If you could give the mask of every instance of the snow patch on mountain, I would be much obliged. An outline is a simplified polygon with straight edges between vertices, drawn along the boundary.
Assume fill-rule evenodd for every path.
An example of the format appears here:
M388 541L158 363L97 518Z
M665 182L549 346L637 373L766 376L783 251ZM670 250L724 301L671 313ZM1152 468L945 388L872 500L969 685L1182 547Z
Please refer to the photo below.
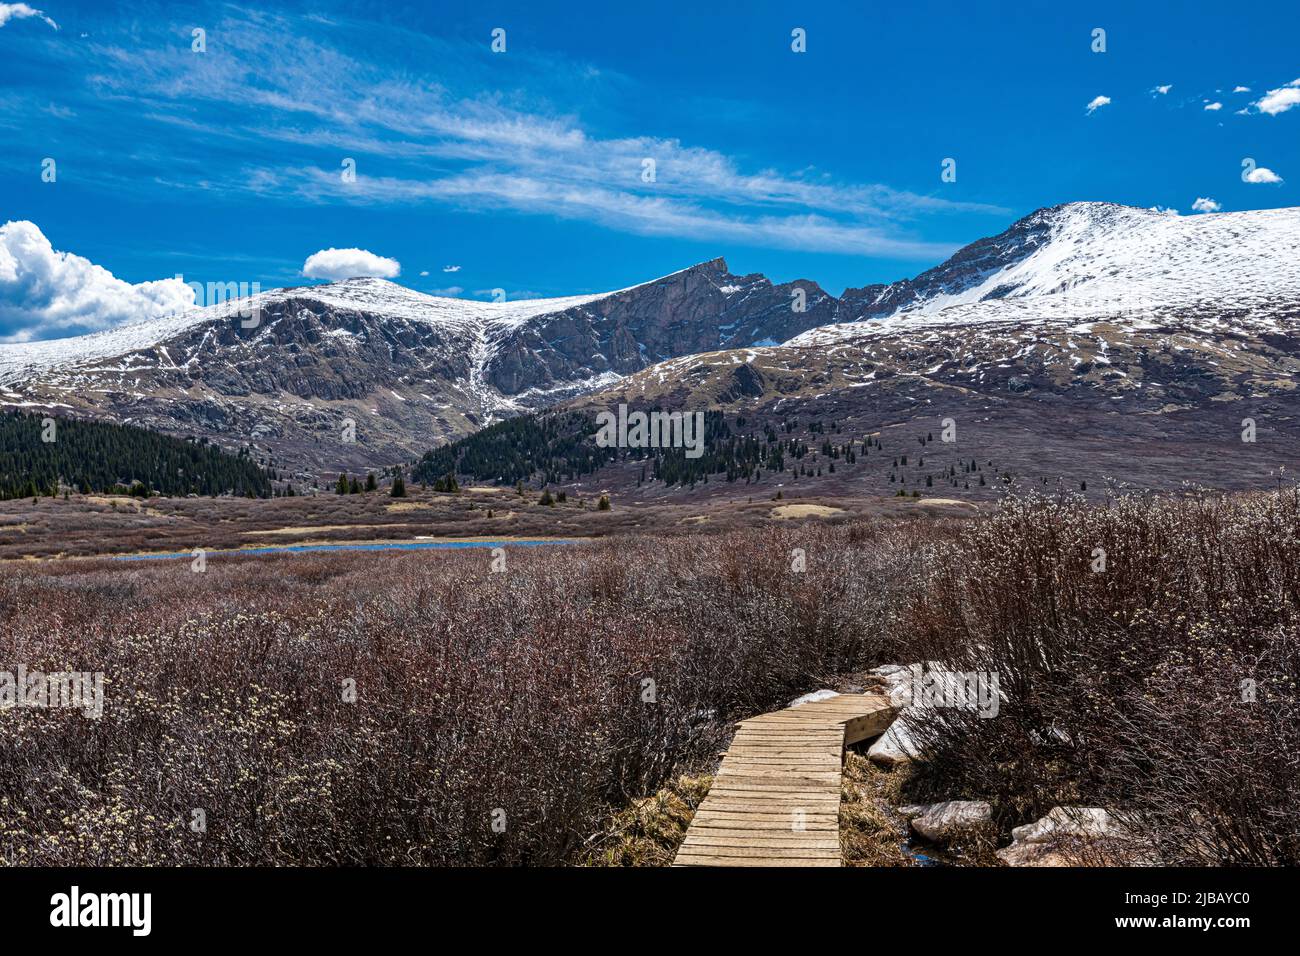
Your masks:
M820 327L791 338L787 344L803 346L951 324L1013 324L1036 321L1114 320L1136 327L1191 313L1214 325L1216 315L1234 311L1265 325L1278 323L1277 306L1300 302L1300 207L1179 217L1162 212L1091 201L1044 209L1020 221L999 239L1005 240L983 267L955 282L945 282L941 266L928 284L942 291L922 295L883 318Z

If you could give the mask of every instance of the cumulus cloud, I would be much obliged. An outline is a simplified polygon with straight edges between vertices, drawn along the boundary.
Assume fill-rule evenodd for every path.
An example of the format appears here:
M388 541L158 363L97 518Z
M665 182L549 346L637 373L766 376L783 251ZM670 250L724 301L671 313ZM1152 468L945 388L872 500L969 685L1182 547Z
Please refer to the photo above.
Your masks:
M1280 183L1284 180L1270 169L1265 167L1260 166L1253 169L1244 174L1243 178L1245 182L1255 184L1263 184Z
M431 294L440 296L453 297L459 296L465 291L463 287L459 286L452 286L444 288L437 288L430 290Z
M448 265L444 266L442 271L445 273L452 273L460 271L462 267L461 265Z
M1155 87L1152 92L1161 95L1168 94L1172 88L1172 84L1168 84L1164 85L1160 85Z
M430 274L428 270L423 270L419 272L419 276L422 277L426 277Z
M1276 115L1287 111L1300 104L1300 77L1282 87L1270 90L1259 100L1254 105L1262 112L1271 115Z
M308 278L336 280L357 277L395 278L400 275L400 264L397 260L377 255L367 250L356 248L337 249L329 248L317 252L306 258L301 273Z
M1216 212L1221 210L1221 204L1212 198L1204 197L1198 197L1192 205L1192 209L1197 212L1209 213Z
M182 279L176 278L133 284L117 278L104 268L74 254L55 250L40 229L31 221L10 221L0 227L0 340L13 342L73 335L180 311L193 305L196 293Z
M1222 107L1222 102L1211 102L1204 105L1204 110L1209 111L1219 111Z
M16 20L31 18L39 18L55 30L59 29L58 24L40 10L35 9L24 3L0 3L0 27L4 27L11 19Z
M1233 88L1233 93L1238 93L1251 92L1250 87L1239 85Z
M1089 116L1100 107L1111 104L1112 101L1110 97L1103 95L1098 95L1087 104L1087 112Z

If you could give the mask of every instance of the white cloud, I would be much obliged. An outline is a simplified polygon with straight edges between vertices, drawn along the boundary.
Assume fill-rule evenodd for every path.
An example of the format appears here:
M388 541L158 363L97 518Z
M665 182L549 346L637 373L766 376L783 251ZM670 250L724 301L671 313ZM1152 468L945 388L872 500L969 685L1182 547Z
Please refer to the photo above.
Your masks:
M42 20L55 30L59 29L58 24L40 10L35 9L24 3L0 3L0 27L4 26L12 19L16 20L36 17Z
M1212 102L1204 104L1204 110L1209 111L1219 111L1222 107L1222 103L1218 102Z
M956 246L888 235L878 227L854 221L845 222L819 214L738 216L698 204L638 195L616 187L570 184L559 197L556 184L548 179L505 174L474 172L427 181L372 176L347 188L354 200L404 204L436 200L472 208L484 206L548 214L571 220L584 220L639 235L706 238L767 247L864 255L885 255L908 259L944 258L956 251ZM306 199L317 198L327 190L337 189L338 176L331 171L314 170L297 194Z
M465 291L463 287L459 286L450 286L450 287L434 289L430 290L430 294L434 295L450 297L458 296Z
M419 276L422 277L426 277L430 274L428 270L423 270L419 272Z
M389 27L366 27L367 44L354 43L348 29L322 33L318 26L273 14L247 14L234 7L221 25L222 56L197 59L182 45L146 34L127 45L96 48L93 79L96 94L136 106L177 133L158 142L183 153L201 135L206 156L214 135L228 138L250 159L237 175L220 172L204 189L255 193L271 200L378 205L419 200L497 216L506 211L584 220L631 233L701 238L690 229L705 219L711 226L704 238L728 236L756 245L936 260L954 251L952 244L923 241L913 224L923 216L963 211L1007 215L999 206L915 193L831 176L820 170L753 167L725 152L663 136L603 136L547 99L539 63L512 59L537 85L497 91L497 76L475 86L481 43L463 57L459 42L387 33ZM415 75L374 52L377 37L413 46L411 58L448 64L442 75ZM373 162L356 182L343 184L338 174L337 155L386 157L387 180L376 179ZM181 165L160 154L156 179L135 168L119 179L124 189L170 179ZM546 74L562 85L566 63L547 62ZM651 183L641 178L647 158L656 162L657 176ZM600 84L588 82L583 96L608 96ZM202 122L209 112L233 122ZM273 72L258 68L266 61L280 64ZM285 163L288 156L303 157L297 166Z
M1268 91L1266 95L1254 104L1261 112L1271 115L1276 115L1287 111L1300 104L1300 79L1296 79L1282 87Z
M22 341L82 333L180 311L194 304L195 293L182 279L168 279L132 284L113 276L108 270L72 253L56 251L40 229L31 221L12 221L0 226L0 341Z
M1255 168L1244 175L1244 182L1255 184L1261 184L1280 183L1284 180L1270 169L1261 166Z
M1168 84L1164 85L1160 85L1155 87L1152 92L1161 95L1168 94L1172 88L1172 84Z
M1098 95L1087 104L1087 112L1090 116L1094 111L1103 106L1111 104L1112 100L1108 96L1102 95Z
M1234 93L1238 93L1251 92L1251 89L1249 87L1238 85L1231 91Z
M317 252L308 257L304 263L302 273L305 277L334 280L356 277L370 277L395 278L400 275L400 264L397 260L381 256L359 248L329 248Z
M460 271L462 267L461 265L448 265L444 266L442 271L445 273L452 273Z
M1220 203L1213 199L1205 197L1198 197L1192 205L1192 209L1197 212L1210 213L1220 211L1222 207Z

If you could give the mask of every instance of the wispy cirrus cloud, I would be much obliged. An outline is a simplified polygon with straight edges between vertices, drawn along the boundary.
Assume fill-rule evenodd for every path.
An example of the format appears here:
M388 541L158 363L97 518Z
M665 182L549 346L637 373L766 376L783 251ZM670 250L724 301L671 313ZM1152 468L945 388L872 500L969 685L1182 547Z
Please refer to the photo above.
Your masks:
M600 75L511 52L512 87L500 89L501 71L484 48L402 32L399 27L313 20L233 9L207 29L209 54L195 53L175 36L133 24L129 41L95 40L76 53L91 65L84 99L76 105L83 128L126 110L167 129L165 154L146 157L129 148L133 168L123 169L108 128L100 177L118 187L132 190L144 182L215 193L248 193L271 199L374 205L426 203L485 213L509 212L584 221L633 234L718 239L777 248L930 259L952 252L952 246L918 239L917 225L924 217L959 212L1008 213L998 206L949 200L869 183L846 182L815 172L758 168L718 150L664 136L605 136L536 93L558 76L576 77L558 82L598 84L583 95L599 96ZM343 158L355 160L355 181L340 176ZM422 71L429 62L443 65L436 77ZM140 166L153 163L152 177L142 177Z

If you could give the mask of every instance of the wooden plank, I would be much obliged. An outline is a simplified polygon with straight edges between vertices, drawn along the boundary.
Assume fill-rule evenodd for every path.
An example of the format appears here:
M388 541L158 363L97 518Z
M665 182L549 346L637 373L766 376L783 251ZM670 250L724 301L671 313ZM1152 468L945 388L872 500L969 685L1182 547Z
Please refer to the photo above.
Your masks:
M730 830L718 828L703 830L683 845L682 849L708 850L720 847L769 846L774 848L795 849L839 850L839 837L837 832L828 830L814 831L794 835L740 828Z
M697 809L673 864L677 866L840 866L838 823L844 745L882 733L898 712L885 697L870 695L843 695L741 720L709 791Z
M792 867L837 867L841 865L840 858L837 853L833 858L829 857L818 859L774 859L769 857L705 856L689 856L680 857L674 861L673 866L689 867L693 866L712 867L722 866L731 867L769 867L773 866Z
M772 860L782 860L801 859L810 860L839 859L839 848L832 851L820 848L744 847L706 847L695 849L689 849L679 858L686 859L696 858L737 857L760 858Z

